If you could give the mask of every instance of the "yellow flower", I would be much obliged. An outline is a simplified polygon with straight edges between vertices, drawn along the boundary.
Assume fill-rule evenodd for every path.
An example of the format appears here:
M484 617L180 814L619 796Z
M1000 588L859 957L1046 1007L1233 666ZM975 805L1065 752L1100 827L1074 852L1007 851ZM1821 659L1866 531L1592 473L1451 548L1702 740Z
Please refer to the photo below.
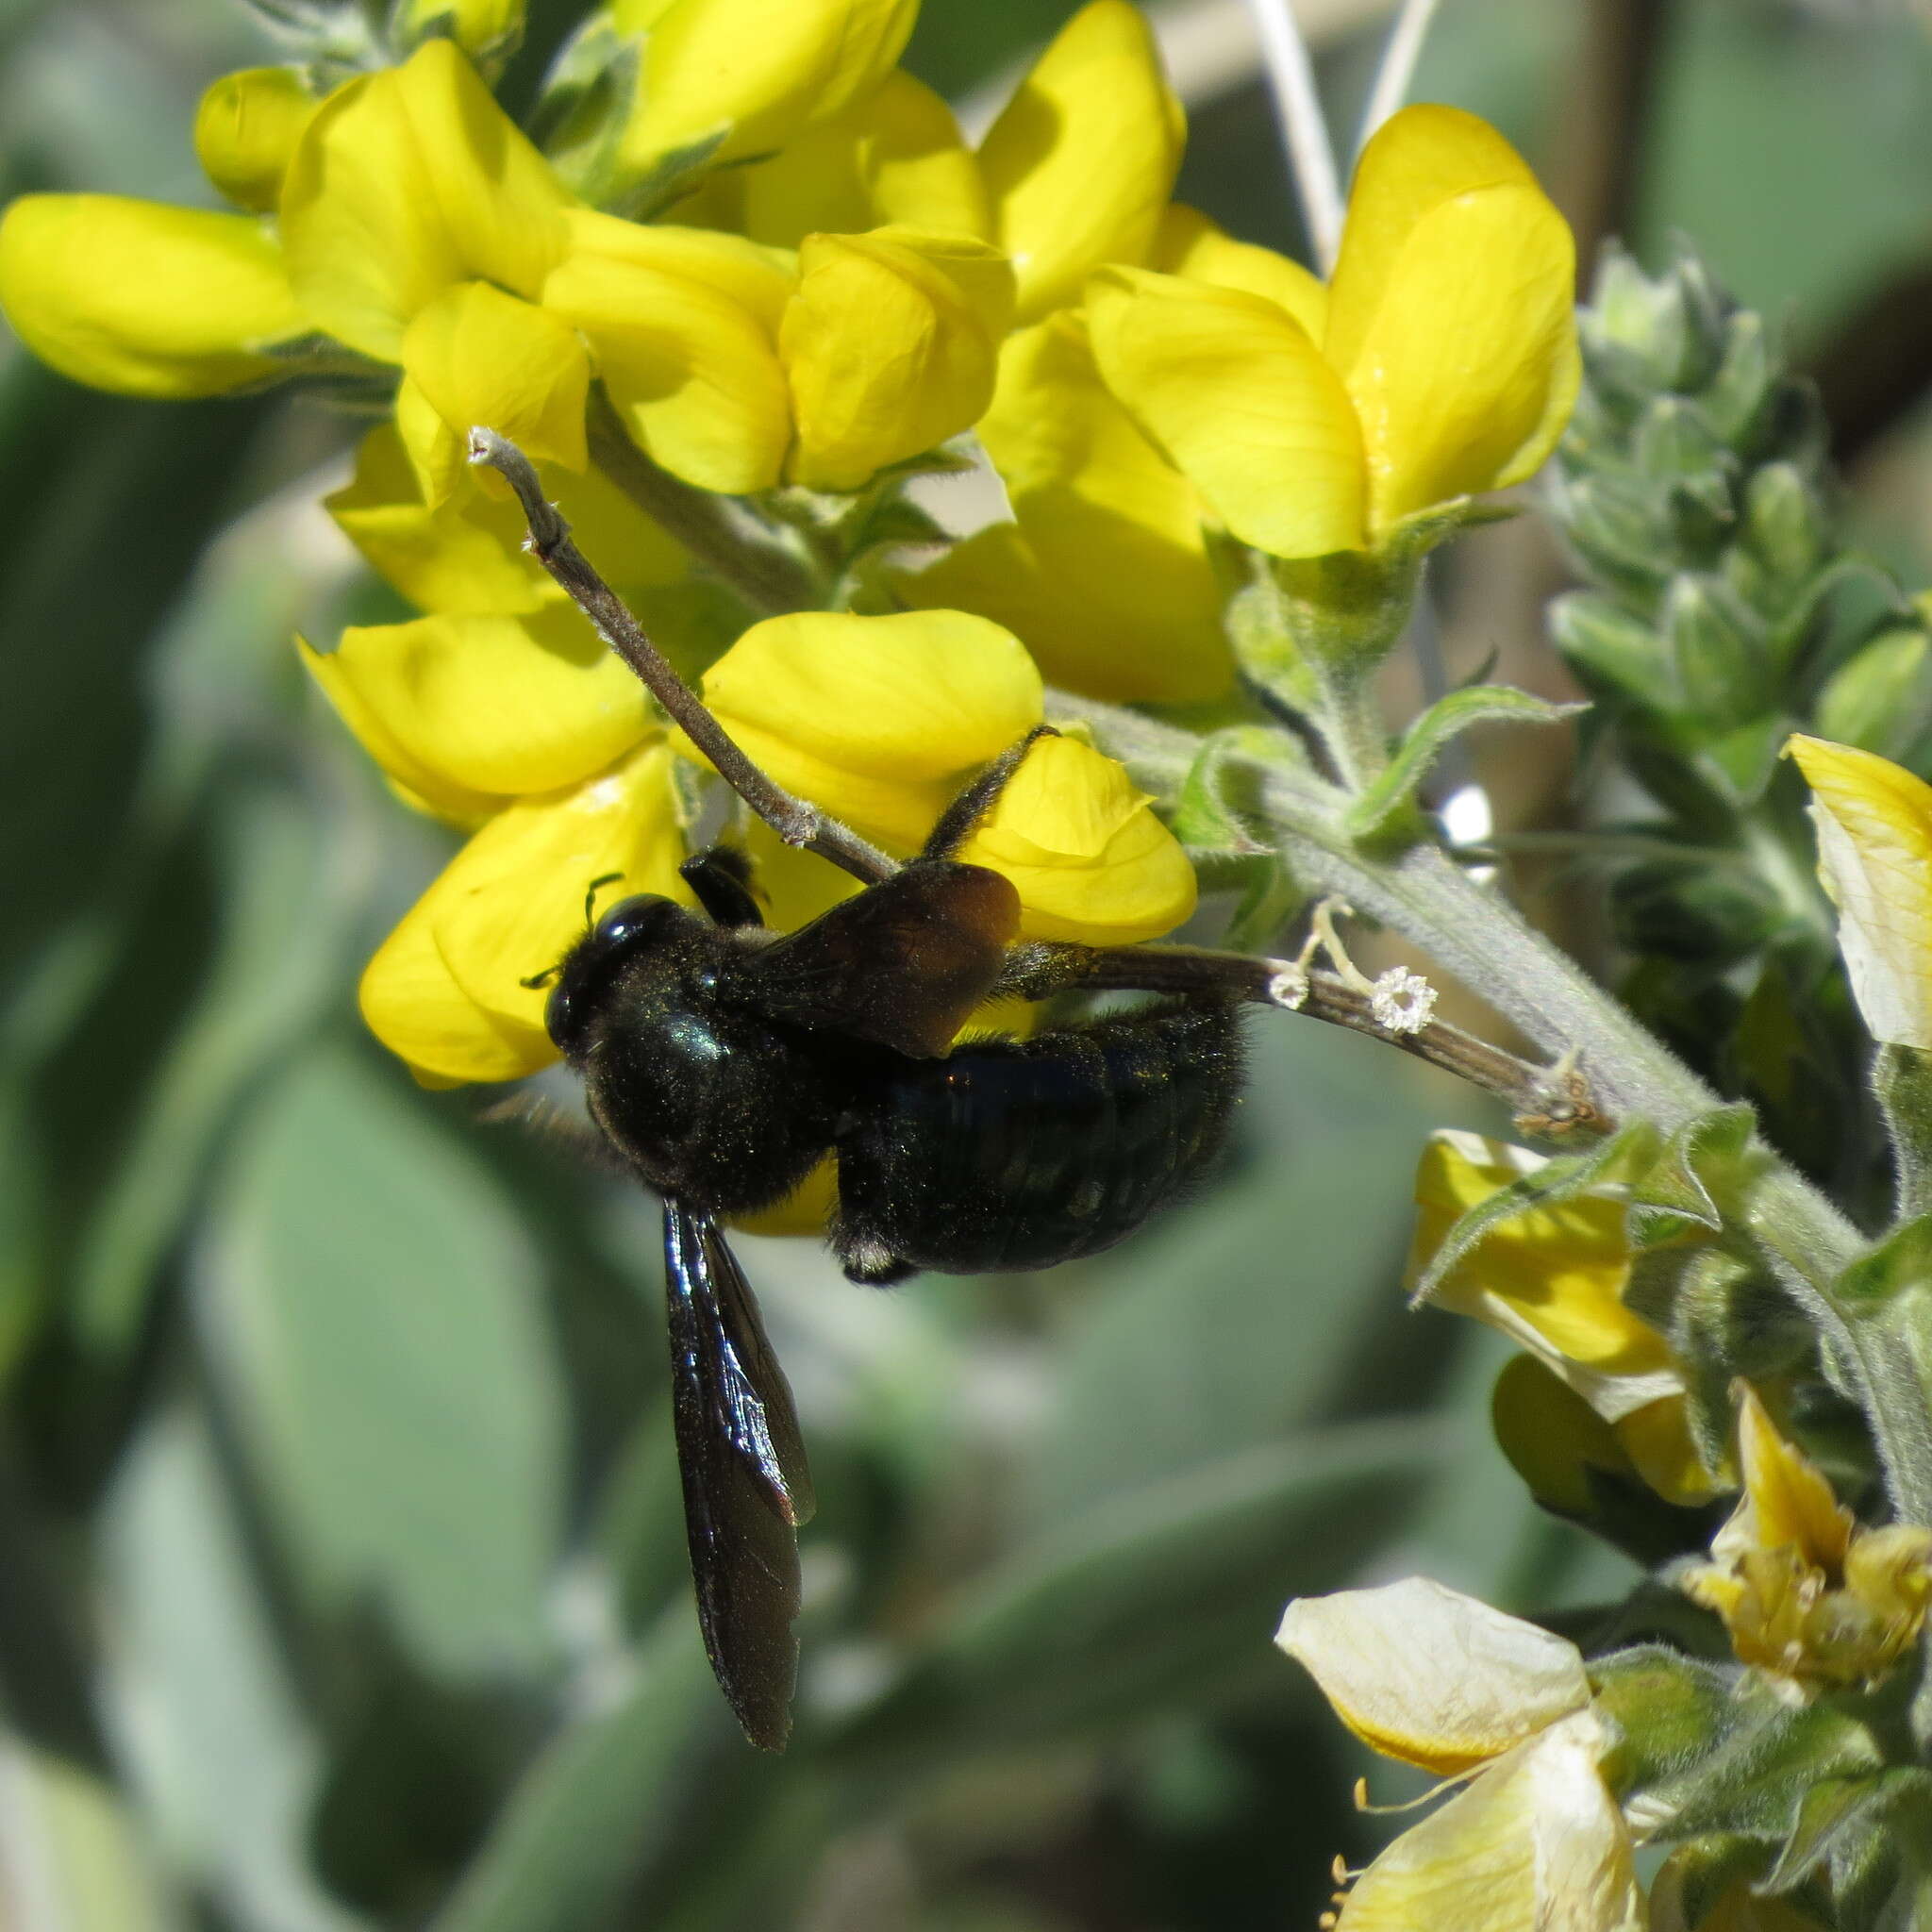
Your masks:
M1824 1474L1793 1445L1781 1437L1754 1390L1740 1387L1738 1446L1745 1491L1738 1508L1711 1541L1710 1562L1696 1566L1681 1579L1687 1593L1723 1617L1739 1658L1764 1671L1797 1698L1823 1685L1862 1685L1885 1675L1915 1646L1932 1593L1932 1530L1911 1524L1865 1528L1836 1499Z
M97 388L158 400L213 395L274 379L287 370L273 352L308 335L311 326L293 295L275 240L249 216L180 208L115 196L40 193L14 201L0 220L0 307L25 346L61 374Z
M610 18L620 33L646 32L637 103L622 140L625 168L642 174L659 158L719 135L714 161L739 160L776 151L806 127L838 117L879 84L899 58L917 14L917 0L788 0L780 7L761 0L616 0Z
M565 593L524 547L527 528L520 508L479 486L466 462L453 492L433 502L424 491L399 434L391 424L371 430L359 446L353 482L325 500L328 511L368 562L396 590L426 612L512 615L536 611L566 602ZM649 617L650 591L681 580L689 564L686 553L598 471L541 474L546 495L560 507L586 555L597 560L613 585Z
M712 175L705 190L727 197L713 225L735 227L759 242L793 247L813 231L855 233L888 225L991 241L991 220L976 159L964 143L952 110L940 95L903 70L893 70L875 91L841 114L796 137L771 161Z
M757 624L712 666L702 682L706 703L749 756L781 783L899 854L914 851L970 776L1041 721L1041 675L1018 640L994 624L965 613L934 609L879 617L805 612ZM1184 854L1117 764L1075 741L1048 739L1035 745L1001 801L961 854L1008 875L1021 892L1024 932L1098 944L1128 942L1170 930L1191 912L1196 886Z
M1018 320L1028 323L1078 299L1087 275L1106 261L1139 261L1153 240L1177 170L1185 140L1185 116L1163 74L1151 30L1142 15L1125 0L1091 0L1067 24L1023 81L980 146L979 159L992 211L995 240L1012 259L1018 279Z
M1688 1425L1684 1378L1664 1340L1623 1302L1631 1268L1624 1191L1606 1182L1566 1200L1535 1206L1495 1224L1429 1291L1431 1302L1482 1321L1508 1336L1591 1407L1649 1486L1674 1503L1707 1500L1720 1487L1698 1460ZM1419 1279L1457 1220L1503 1188L1546 1163L1533 1152L1451 1129L1433 1136L1419 1167L1416 1185L1418 1219L1409 1259L1409 1279Z
M1705 1877L1703 1860L1678 1853L1666 1860L1652 1883L1649 1898L1652 1932L1830 1932L1820 1920L1791 1905L1787 1898L1757 1893L1748 1878L1739 1878L1726 1887L1717 1901L1692 1917L1687 1902L1687 1878L1695 1885Z
M1851 984L1868 1031L1878 1041L1932 1051L1932 786L1876 754L1805 736L1793 736L1787 746L1812 790L1821 881L1840 912L1839 939Z
M1063 736L1040 741L1031 748L995 806L960 849L959 858L1005 874L1021 892L1023 936L1099 945L1129 944L1172 931L1194 912L1198 883L1185 854L1118 763L1077 739Z
M626 891L691 899L675 869L685 856L672 779L673 755L660 736L646 742L607 770L575 786L514 801L490 817L457 854L372 958L362 976L359 1004L370 1029L418 1072L439 1082L500 1081L525 1076L558 1058L543 1024L546 991L522 983L554 964L582 931L585 887L597 876L619 874Z
M798 286L784 312L777 340L791 391L796 438L790 467L793 480L823 490L855 490L886 465L916 455L974 424L992 395L998 346L1012 310L1013 271L1000 253L979 241L888 228L858 236L811 235L800 247Z
M1598 1768L1611 1736L1594 1710L1581 1656L1570 1642L1426 1579L1411 1578L1386 1587L1295 1600L1289 1605L1276 1641L1309 1671L1346 1725L1383 1754L1450 1777L1477 1773L1465 1790L1399 1837L1355 1881L1340 1904L1337 1932L1409 1932L1421 1925L1455 1926L1457 1932L1634 1932L1645 1923L1624 1820Z
M1530 475L1557 442L1574 399L1580 374L1573 309L1574 244L1566 225L1508 144L1478 119L1444 106L1414 106L1393 117L1365 149L1354 184L1341 254L1325 305L1310 300L1296 278L1224 272L1219 282L1130 267L1105 268L1090 282L1088 299L1096 362L1109 386L1237 537L1278 557L1304 558L1374 546L1406 517L1468 494L1505 487Z
M991 618L1022 635L1051 681L1112 701L1193 702L1221 696L1232 682L1232 659L1221 628L1221 593L1204 547L1200 499L1192 485L1158 455L1096 375L1080 316L1062 311L1010 337L1001 354L997 390L976 430L1006 486L1015 523L991 525L900 584L905 596L921 606L962 608Z
M290 158L318 103L296 72L286 66L238 71L221 77L207 90L198 107L193 132L196 156L212 184L236 205L258 212L272 212L276 208Z

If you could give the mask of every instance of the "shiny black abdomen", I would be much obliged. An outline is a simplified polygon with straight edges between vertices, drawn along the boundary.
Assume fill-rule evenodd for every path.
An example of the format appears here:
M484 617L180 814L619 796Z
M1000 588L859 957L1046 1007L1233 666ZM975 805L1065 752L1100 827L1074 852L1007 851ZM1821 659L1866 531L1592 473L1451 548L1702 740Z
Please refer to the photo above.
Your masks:
M1191 1188L1222 1145L1240 1090L1241 1045L1235 1009L1217 1002L1168 1003L1074 1027L1050 1029L1027 1041L969 1043L941 1060L900 1061L871 1105L838 1138L840 1205L832 1242L853 1279L889 1282L919 1269L968 1273L1046 1267L1105 1249Z

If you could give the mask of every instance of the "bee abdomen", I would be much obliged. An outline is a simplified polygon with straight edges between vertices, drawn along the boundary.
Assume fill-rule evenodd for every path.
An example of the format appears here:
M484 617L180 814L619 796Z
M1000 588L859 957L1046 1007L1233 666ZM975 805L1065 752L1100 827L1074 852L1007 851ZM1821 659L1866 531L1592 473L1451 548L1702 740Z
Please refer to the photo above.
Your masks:
M1042 1268L1104 1250L1191 1189L1222 1146L1240 1089L1241 1038L1235 1010L1218 1002L1170 1003L1078 1026L1048 1030L1027 1041L973 1043L938 1061L907 1063L874 1108L838 1141L840 1207L831 1240L849 1275L860 1281L890 1281L920 1269L965 1273Z

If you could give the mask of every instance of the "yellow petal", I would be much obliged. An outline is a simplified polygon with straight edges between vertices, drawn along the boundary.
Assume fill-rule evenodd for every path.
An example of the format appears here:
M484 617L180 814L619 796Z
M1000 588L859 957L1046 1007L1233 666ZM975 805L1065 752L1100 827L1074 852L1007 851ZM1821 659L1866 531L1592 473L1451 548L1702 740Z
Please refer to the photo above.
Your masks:
M898 59L917 14L917 0L790 0L775 8L768 0L676 0L651 22L635 112L624 135L623 158L633 169L724 129L728 132L713 158L724 162L771 153L807 126L837 116L877 86Z
M764 490L778 482L791 432L790 398L774 339L777 304L790 294L789 280L756 244L723 235L693 242L694 231L654 230L609 217L579 217L572 224L573 251L546 282L543 305L579 327L591 341L605 386L637 444L663 468L701 488L733 494Z
M619 873L628 890L690 899L675 869L684 856L670 777L670 752L658 741L583 786L514 804L490 820L459 851L372 959L359 989L364 1018L376 1036L416 1068L453 1081L510 1079L534 1071L558 1058L542 1026L547 990L520 984L556 962L582 932L584 890L602 874Z
M1612 1423L1646 1405L1684 1391L1664 1338L1623 1304L1631 1266L1623 1191L1608 1185L1565 1200L1537 1207L1494 1225L1431 1291L1432 1301L1499 1328L1535 1355ZM1418 1222L1410 1257L1410 1278L1419 1275L1461 1214L1544 1162L1535 1154L1472 1134L1447 1130L1435 1135L1423 1156L1416 1181Z
M1813 791L1812 815L1818 837L1820 877L1839 911L1839 942L1865 1026L1875 1040L1932 1050L1932 787L1902 768L1870 752L1795 735L1787 746Z
M433 887L429 914L436 943L458 985L492 1019L541 1027L548 991L522 983L557 962L582 933L585 893L592 879L620 874L623 892L656 892L692 903L675 870L686 855L677 817L670 749L659 740L642 747L610 771L572 790L517 801L481 828Z
M1739 1455L1745 1492L1739 1507L1712 1540L1711 1555L1724 1559L1750 1551L1794 1550L1802 1562L1833 1573L1841 1566L1855 1527L1851 1512L1839 1504L1826 1478L1802 1452L1780 1435L1756 1391L1748 1384L1742 1386L1739 1420Z
M841 116L799 136L774 160L710 177L711 181L737 178L742 189L741 220L745 233L758 242L794 247L809 232L858 233L888 225L986 240L991 237L991 215L976 159L964 143L952 109L940 95L903 70L894 70L874 92Z
M261 212L275 211L293 148L318 104L297 72L290 67L264 67L233 72L217 79L201 97L192 132L196 155L210 182L229 200L245 208Z
M791 389L797 441L790 462L792 480L822 490L856 490L885 466L933 447L975 422L993 394L998 344L1012 312L1012 271L999 252L968 237L946 238L891 228L860 236L809 235L799 251L800 282L779 329L779 348Z
M1320 279L1306 268L1274 251L1234 240L1201 211L1176 202L1164 210L1147 267L1214 287L1235 289L1263 297L1286 310L1319 346L1324 341L1329 292Z
M642 688L574 609L559 607L525 616L439 615L399 625L347 629L334 654L304 653L310 671L353 730L373 716L383 734L368 749L405 784L422 791L425 774L438 786L496 796L547 791L589 778L646 736L652 723Z
M1232 681L1232 662L1221 627L1221 593L1201 534L1199 499L1191 484L1154 449L1098 377L1080 320L1065 311L1008 338L1001 353L998 384L977 431L1005 483L1018 526L995 525L948 551L924 572L902 580L903 593L915 605L970 609L1001 623L1023 638L1049 681L1109 700L1187 703L1219 697Z
M369 1029L427 1084L440 1086L520 1079L559 1058L541 1026L499 1020L485 1012L458 984L435 941L426 894L392 931L366 966L358 989L359 1007Z
M1061 30L1025 77L980 146L980 163L992 207L994 237L1012 259L1019 283L1018 321L1029 322L1079 298L1086 276L1103 263L1142 261L1170 194L1185 142L1185 116L1165 77L1152 29L1128 0L1091 0Z
M1283 558L1313 557L1363 546L1365 478L1360 432L1348 394L1304 330L1282 308L1265 298L1131 269L1109 269L1095 278L1090 289L1090 325L1095 361L1108 386L1157 445L1163 447L1237 538Z
M324 500L332 517L373 568L421 609L439 613L526 613L562 600L563 593L523 546L527 528L520 509L467 481L435 508L427 503L394 425L385 424L368 433L359 446L352 483ZM579 546L620 590L674 583L687 568L686 554L594 468L578 476L558 472L542 475L544 490L570 522Z
M564 319L482 282L457 284L418 311L403 337L401 358L405 372L454 437L465 441L472 426L482 425L505 434L533 460L581 473L587 466L585 413L590 375L588 357L577 332Z
M1057 737L1036 741L994 806L958 853L963 861L987 866L1009 877L1021 895L1023 936L1099 945L1128 944L1168 933L1193 913L1198 885L1186 855L1119 763L1074 738Z
M754 625L704 675L706 703L746 753L781 784L901 852L916 849L969 775L1016 741L1040 720L1043 691L1038 671L1017 638L983 619L953 611L921 611L884 616L807 611Z
M1699 1506L1733 1485L1724 1469L1714 1473L1706 1469L1690 1425L1688 1398L1673 1394L1625 1413L1611 1425L1613 1433L1644 1483L1665 1500L1682 1506Z
M1562 432L1581 379L1574 314L1574 244L1563 219L1536 188L1500 187L1469 192L1441 204L1417 222L1390 265L1384 301L1376 308L1344 376L1361 421L1371 481L1371 525L1379 533L1401 517L1433 504L1519 481L1539 466Z
M395 362L408 324L438 295L459 282L485 281L534 301L566 246L566 193L541 155L502 111L454 42L428 40L404 65L352 82L330 96L308 125L291 162L282 200L282 233L295 291L317 325L367 355Z
M1603 1728L1593 1714L1580 1710L1520 1748L1398 1839L1355 1881L1342 1905L1335 1932L1416 1932L1417 1927L1455 1927L1457 1932L1640 1932L1647 1921L1633 1866L1629 1832L1597 1766Z
M1383 125L1363 151L1351 185L1342 242L1331 284L1328 331L1323 345L1337 367L1347 368L1356 360L1375 311L1385 299L1393 263L1421 218L1443 203L1472 191L1499 186L1536 188L1535 175L1505 139L1484 121L1462 110L1439 104L1417 104L1402 109Z
M309 325L293 298L276 242L254 219L103 195L39 194L15 199L0 220L0 308L24 344L64 375L97 388L158 400L208 396L271 378L283 369L263 351L309 333Z

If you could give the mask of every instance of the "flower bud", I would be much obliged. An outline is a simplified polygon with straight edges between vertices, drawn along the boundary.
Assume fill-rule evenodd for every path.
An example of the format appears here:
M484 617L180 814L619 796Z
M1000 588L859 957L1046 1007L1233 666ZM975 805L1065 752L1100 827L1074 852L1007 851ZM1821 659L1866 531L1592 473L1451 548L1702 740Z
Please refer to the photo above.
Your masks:
M508 60L521 41L525 25L525 0L394 0L391 17L391 39L400 54L408 52L425 40L438 35L454 40L480 67L489 69Z
M1667 667L1662 643L1652 627L1611 600L1594 592L1572 592L1561 597L1551 607L1547 623L1557 648L1591 679L1608 686L1649 706L1655 706Z
M1932 727L1932 639L1918 625L1899 625L1881 630L1833 675L1821 691L1814 713L1818 736L1901 761Z
M1718 578L1683 574L1674 578L1665 598L1662 626L1685 708L1701 724L1722 731L1761 714L1773 702L1769 683L1770 665L1765 623Z
M308 334L310 324L294 299L276 242L254 218L94 194L35 194L17 199L0 218L0 308L25 346L63 375L100 389L156 400L211 396L270 379L284 368L267 351Z
M1755 471L1744 492L1744 540L1754 556L1786 593L1798 589L1821 568L1833 545L1832 517L1822 491L1791 462L1775 462Z
M913 25L918 0L673 0L668 4L618 6L614 17L621 31L647 30L636 108L623 137L624 164L641 172L661 157L714 137L723 137L710 159L726 162L773 152L804 128L837 116L877 86L896 62Z
M294 69L269 66L231 73L216 80L204 93L196 114L192 136L198 159L211 183L235 205L259 212L273 212L276 208L288 165L301 134L318 104Z

